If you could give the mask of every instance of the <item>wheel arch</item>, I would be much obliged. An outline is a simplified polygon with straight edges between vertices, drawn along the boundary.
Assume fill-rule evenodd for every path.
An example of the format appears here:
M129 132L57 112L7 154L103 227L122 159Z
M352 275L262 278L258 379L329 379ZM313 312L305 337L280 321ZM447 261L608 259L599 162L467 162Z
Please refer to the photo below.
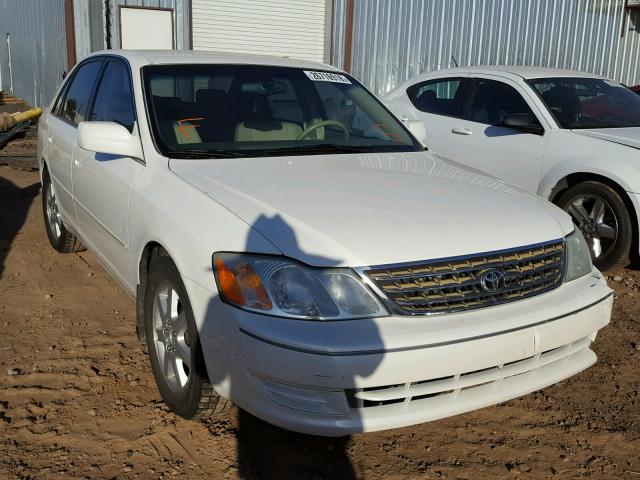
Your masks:
M149 240L142 249L137 262L137 268L138 280L136 286L136 332L139 339L144 342L145 340L144 314L145 294L146 285L150 266L154 259L160 256L164 256L171 257L167 249L160 243L154 240Z
M549 193L548 200L556 204L564 193L570 188L587 181L592 181L601 183L608 186L618 193L630 213L633 234L630 254L633 262L636 263L640 259L639 246L639 231L638 210L630 196L622 185L609 177L599 174L591 172L576 172L567 175L557 181Z

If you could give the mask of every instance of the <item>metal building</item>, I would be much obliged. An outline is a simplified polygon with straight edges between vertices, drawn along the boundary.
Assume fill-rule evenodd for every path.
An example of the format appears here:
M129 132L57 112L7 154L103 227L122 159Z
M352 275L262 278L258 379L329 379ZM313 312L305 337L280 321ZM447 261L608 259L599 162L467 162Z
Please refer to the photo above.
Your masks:
M640 83L640 0L0 0L0 86L36 105L46 104L62 79L62 73L91 52L106 48L151 48L155 47L257 53L323 61L347 69L380 96L407 79L425 71L458 65L515 64L546 66L581 70L603 75L630 85Z
M334 64L346 64L354 75L377 94L384 94L407 79L422 72L456 66L503 64L531 65L580 70L603 75L630 85L640 83L640 8L640 1L634 0L358 0L335 0L335 11L343 14L334 18Z

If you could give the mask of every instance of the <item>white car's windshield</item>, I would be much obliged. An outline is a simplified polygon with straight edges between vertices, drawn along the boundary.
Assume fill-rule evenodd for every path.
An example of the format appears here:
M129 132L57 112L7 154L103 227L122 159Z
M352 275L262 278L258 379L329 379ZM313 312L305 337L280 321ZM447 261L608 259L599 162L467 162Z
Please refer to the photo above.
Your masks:
M528 81L539 94L562 128L573 129L640 127L640 97L624 86L616 82L608 80L587 78L543 78Z
M332 72L283 67L244 65L160 65L145 67L143 71L147 105L157 147L165 155L177 158L195 158L309 154L329 152L334 153L410 151L421 150L420 146L384 106L352 77Z

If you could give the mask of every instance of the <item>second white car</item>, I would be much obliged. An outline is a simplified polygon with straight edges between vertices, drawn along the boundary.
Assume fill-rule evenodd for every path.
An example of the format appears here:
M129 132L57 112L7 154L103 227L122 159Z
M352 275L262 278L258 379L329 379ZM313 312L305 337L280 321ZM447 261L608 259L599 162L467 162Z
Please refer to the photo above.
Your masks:
M637 236L640 212L640 97L617 82L582 72L519 66L492 66L448 69L425 73L409 80L389 94L384 101L402 120L419 120L425 123L428 147L448 157L497 176L554 202L569 213L590 244L595 264L602 269L637 261L639 250Z

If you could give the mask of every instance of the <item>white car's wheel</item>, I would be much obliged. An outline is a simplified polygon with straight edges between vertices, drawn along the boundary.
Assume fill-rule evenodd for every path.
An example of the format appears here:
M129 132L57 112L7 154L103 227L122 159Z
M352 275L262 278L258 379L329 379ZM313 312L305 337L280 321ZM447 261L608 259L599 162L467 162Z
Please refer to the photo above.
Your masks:
M51 180L48 170L43 170L43 190L42 195L43 217L48 238L53 248L62 253L69 253L83 250L84 248L78 238L65 227L60 213L54 185Z
M200 418L225 410L231 403L216 394L209 382L190 303L183 283L177 269L168 256L161 255L151 264L145 295L144 315L146 339L153 373L162 398L172 411L185 418Z
M590 246L594 264L601 270L605 270L615 266L628 265L633 233L631 220L628 209L619 194L612 188L607 185L593 181L587 181L570 188L558 199L558 206L570 214L574 222L583 234Z

